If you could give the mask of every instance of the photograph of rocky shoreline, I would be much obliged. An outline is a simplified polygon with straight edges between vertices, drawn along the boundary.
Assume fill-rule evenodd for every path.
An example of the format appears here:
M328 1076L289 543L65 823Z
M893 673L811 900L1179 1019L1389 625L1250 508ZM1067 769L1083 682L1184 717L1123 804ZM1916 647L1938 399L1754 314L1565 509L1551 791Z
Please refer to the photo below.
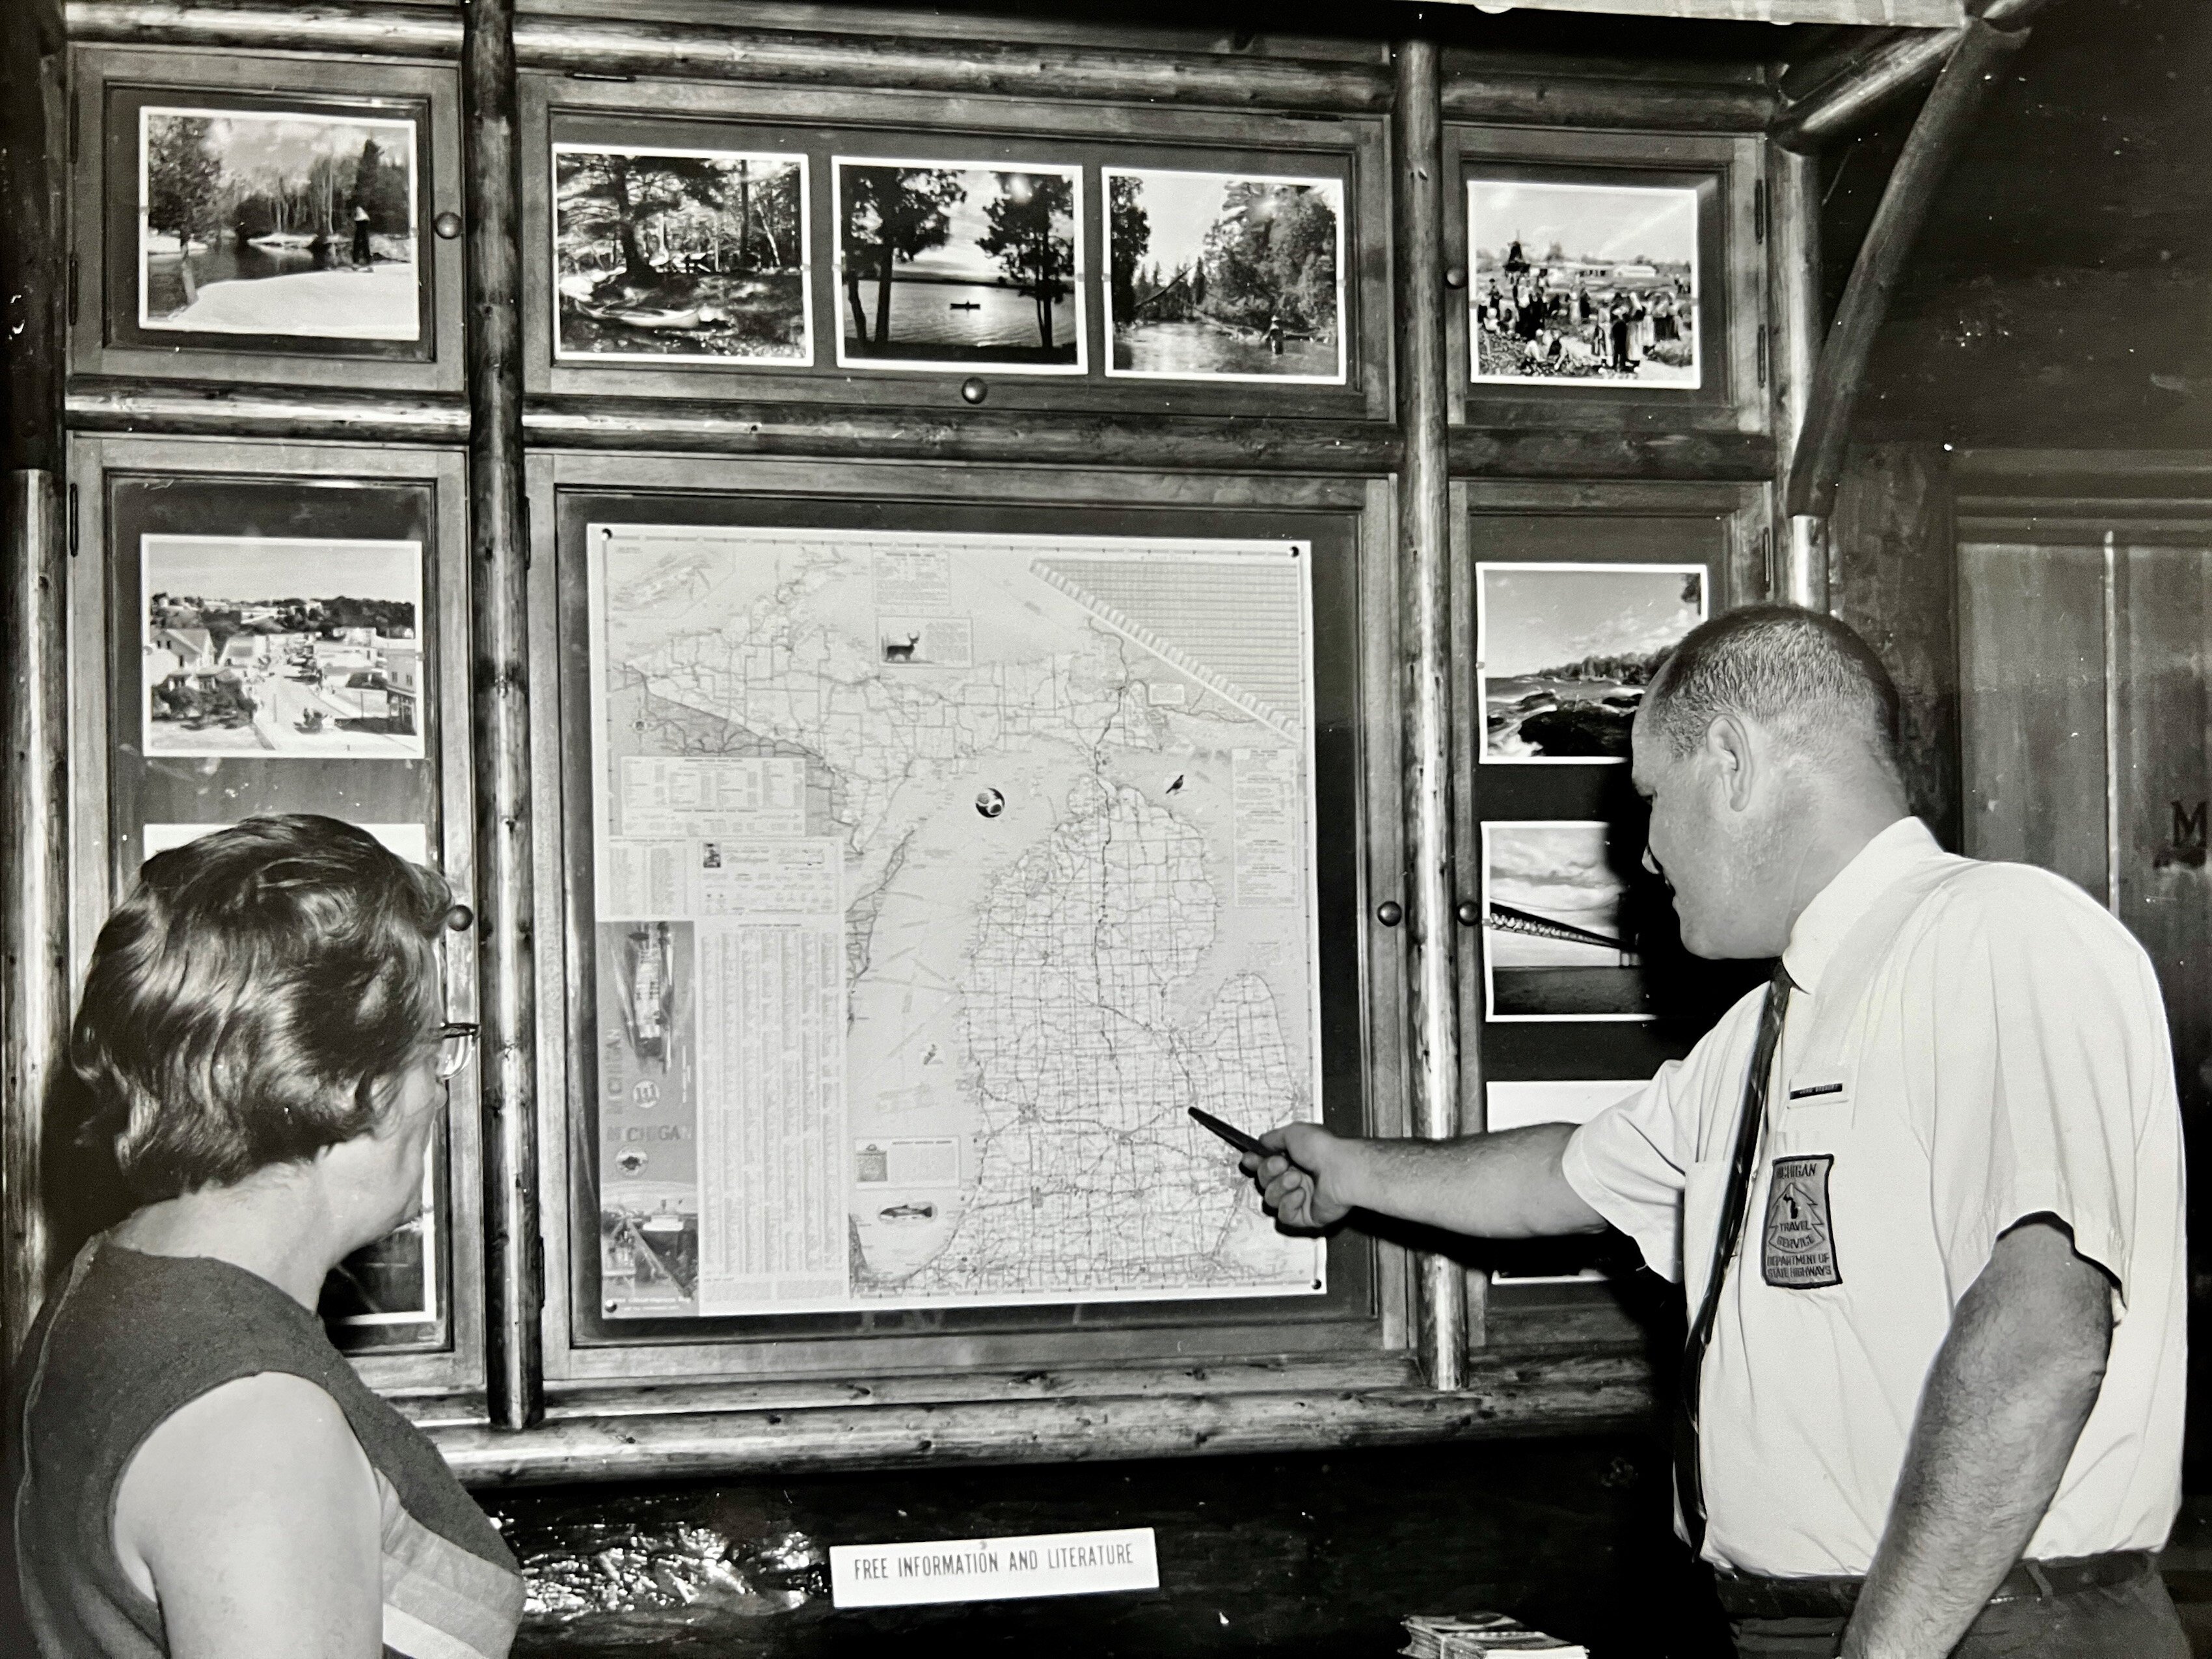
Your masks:
M1707 615L1709 580L1702 565L1480 563L1477 568L1478 681L1486 726L1484 762L1616 763L1628 759L1631 727L1646 685L1665 654Z

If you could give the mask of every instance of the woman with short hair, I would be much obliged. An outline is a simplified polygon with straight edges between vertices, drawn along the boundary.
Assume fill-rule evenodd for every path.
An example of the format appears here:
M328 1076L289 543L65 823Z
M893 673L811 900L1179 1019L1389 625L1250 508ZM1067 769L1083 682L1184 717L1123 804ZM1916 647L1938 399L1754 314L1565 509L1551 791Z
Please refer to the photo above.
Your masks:
M12 1492L26 1608L41 1653L59 1659L496 1658L508 1651L523 1599L512 1554L423 1437L365 1386L329 1342L313 1310L330 1269L414 1215L453 1075L465 1063L475 1027L446 1023L436 944L451 904L446 884L349 824L303 815L251 819L153 858L100 933L74 1024L69 1059L112 1128L119 1167L143 1206L87 1246L33 1327L15 1368Z

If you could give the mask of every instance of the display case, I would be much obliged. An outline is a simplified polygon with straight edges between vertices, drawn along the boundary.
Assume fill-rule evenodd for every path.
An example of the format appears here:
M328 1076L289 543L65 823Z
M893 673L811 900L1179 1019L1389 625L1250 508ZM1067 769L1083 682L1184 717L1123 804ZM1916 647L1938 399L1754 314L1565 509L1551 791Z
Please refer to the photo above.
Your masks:
M522 118L532 161L524 174L527 385L562 398L802 399L868 405L924 404L1383 420L1390 414L1390 246L1383 121L750 86L653 86L531 75L522 83Z
M458 455L153 440L77 439L71 453L79 580L72 587L77 867L102 876L78 884L74 933L80 975L102 919L133 882L143 860L258 813L319 812L358 823L400 855L440 870L465 904L472 890L466 622L471 594L461 545L462 466ZM434 1419L480 1402L484 1346L479 1128L471 1068L453 1079L446 1141L430 1162L421 1219L345 1262L325 1289L322 1310L332 1337L380 1390L412 1398ZM472 940L454 929L442 954L451 1017L476 1018Z
M75 223L69 302L71 371L86 375L457 394L463 386L458 78L449 66L401 62L341 62L282 55L204 54L184 59L160 51L84 47L76 52L72 137Z

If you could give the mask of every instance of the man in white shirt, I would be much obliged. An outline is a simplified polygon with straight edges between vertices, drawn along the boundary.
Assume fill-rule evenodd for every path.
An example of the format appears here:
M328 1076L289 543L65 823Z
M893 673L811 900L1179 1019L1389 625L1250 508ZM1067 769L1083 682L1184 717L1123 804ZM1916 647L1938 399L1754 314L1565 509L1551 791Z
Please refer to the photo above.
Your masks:
M1896 691L1877 659L1846 626L1814 612L1765 605L1725 614L1692 633L1662 667L1636 720L1634 781L1651 805L1646 865L1670 883L1686 946L1705 957L1780 958L1775 980L1739 1001L1687 1057L1594 1120L1434 1142L1344 1139L1304 1123L1269 1132L1270 1158L1246 1159L1285 1225L1325 1228L1359 1208L1494 1238L1622 1229L1657 1272L1684 1285L1692 1321L1678 1462L1679 1526L1713 1569L1742 1655L1899 1659L2008 1655L2183 1659L2189 1649L2151 1560L2178 1510L2185 1382L2182 1141L2169 1042L2154 974L2133 938L2078 889L2040 870L1950 857L1908 811L1895 758Z

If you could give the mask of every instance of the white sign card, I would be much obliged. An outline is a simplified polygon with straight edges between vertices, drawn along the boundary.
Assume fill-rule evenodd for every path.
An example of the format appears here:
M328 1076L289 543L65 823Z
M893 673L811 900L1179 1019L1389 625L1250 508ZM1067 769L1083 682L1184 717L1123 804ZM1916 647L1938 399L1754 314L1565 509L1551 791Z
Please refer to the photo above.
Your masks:
M1159 1582L1153 1528L1141 1528L1004 1538L833 1547L830 1550L833 1606L844 1608L1048 1597L1158 1589Z

